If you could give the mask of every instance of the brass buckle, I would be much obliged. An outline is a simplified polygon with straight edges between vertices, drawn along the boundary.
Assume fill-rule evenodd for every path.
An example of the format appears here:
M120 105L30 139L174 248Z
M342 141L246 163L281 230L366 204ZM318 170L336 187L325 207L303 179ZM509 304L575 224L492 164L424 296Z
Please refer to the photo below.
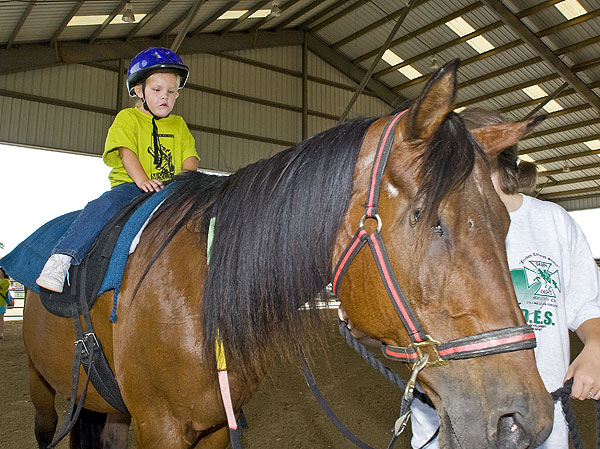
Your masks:
M436 357L430 357L431 361L427 361L427 366L439 366L445 364L446 360L442 359L440 356L437 348L441 343L429 335L426 335L425 341L419 342L413 342L408 345L413 348L417 354L420 360L422 360L424 356L424 352L422 348L429 347L429 351Z

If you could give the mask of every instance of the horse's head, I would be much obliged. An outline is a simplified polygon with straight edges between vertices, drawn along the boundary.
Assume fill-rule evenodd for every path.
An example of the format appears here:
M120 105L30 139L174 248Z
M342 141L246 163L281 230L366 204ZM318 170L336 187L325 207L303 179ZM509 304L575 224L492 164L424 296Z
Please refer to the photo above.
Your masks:
M494 190L490 177L489 158L504 148L516 143L535 121L489 126L469 133L458 115L452 112L456 96L457 61L452 61L434 74L422 93L402 116L395 116L396 123L392 128L388 117L375 122L366 134L356 167L349 212L338 237L334 259L341 255L365 213L365 201L371 188L371 167L378 162L382 134L393 133L393 145L378 188L379 198L380 235L399 285L424 333L443 344L463 337L476 336L476 344L485 346L486 336L499 341L508 338L522 339L526 324L517 302L508 268L504 242L509 224L509 215ZM552 424L552 402L538 375L532 349L454 360L428 366L420 372L418 380L435 405L440 416L440 447L515 448L537 447L549 434ZM390 297L375 262L377 252L363 248L349 267L339 295L348 316L355 325L387 345L405 347L411 344L409 333ZM366 234L373 235L378 223L366 218L364 226ZM432 344L421 349L432 359L439 357ZM502 331L498 336L488 331L519 328L518 334ZM413 343L422 337L413 333Z

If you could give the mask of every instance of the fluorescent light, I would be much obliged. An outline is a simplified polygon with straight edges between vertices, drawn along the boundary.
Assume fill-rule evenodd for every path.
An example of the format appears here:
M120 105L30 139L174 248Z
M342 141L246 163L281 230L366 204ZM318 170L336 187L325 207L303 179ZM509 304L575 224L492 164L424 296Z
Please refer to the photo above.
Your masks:
M559 104L559 103L554 100L551 100L542 108L549 113L554 112L565 109Z
M475 30L466 20L459 16L451 21L446 22L446 26L453 30L455 33L461 37L471 33L475 31Z
M103 24L108 17L108 15L87 15L85 16L73 16L67 25L68 26L80 26L99 25ZM124 22L122 19L122 15L117 15L109 24L118 24L137 23L141 21L147 14L141 14L135 13L135 22Z
M465 107L460 107L455 109L452 111L458 114L467 108Z
M538 99L544 97L548 95L547 92L538 85L534 85L522 89L523 92L527 94L530 98L534 99Z
M255 12L248 17L250 19L259 18L263 18L268 16L271 14L271 10L269 9L260 9Z
M584 142L584 144L590 148L592 150L600 150L600 140L596 139L597 140L593 140Z
M403 61L405 61L392 51L388 49L384 53L382 57L383 60L392 66L402 63Z
M422 75L420 72L410 65L409 65L396 69L410 80L421 77Z
M576 0L565 0L554 5L565 17L568 21L576 17L586 14L587 10Z
M468 40L467 43L479 53L484 53L495 48L485 37L481 36L476 37Z

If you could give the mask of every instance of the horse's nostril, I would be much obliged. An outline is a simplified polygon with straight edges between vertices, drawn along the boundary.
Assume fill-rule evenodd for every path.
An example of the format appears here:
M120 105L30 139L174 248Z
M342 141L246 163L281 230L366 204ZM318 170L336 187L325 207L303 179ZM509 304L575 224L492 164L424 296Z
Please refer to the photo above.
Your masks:
M522 424L517 413L513 414L508 414L501 416L498 422L498 435L497 433L498 448L507 449L522 449L530 447L532 442L530 432Z

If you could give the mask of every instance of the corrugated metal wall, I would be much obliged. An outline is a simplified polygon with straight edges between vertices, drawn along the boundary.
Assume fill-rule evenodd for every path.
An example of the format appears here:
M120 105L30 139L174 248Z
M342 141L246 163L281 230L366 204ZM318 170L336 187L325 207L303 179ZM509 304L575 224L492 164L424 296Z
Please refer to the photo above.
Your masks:
M268 157L302 139L302 46L230 52L225 55L198 54L185 56L184 60L191 68L190 78L177 103L174 112L183 116L194 135L202 167L225 171L233 171L256 160ZM52 68L0 76L0 141L24 145L97 155L102 153L106 133L117 111L117 95L120 88L123 96L123 108L132 105L123 87L118 87L118 70L116 64L102 66L64 65ZM356 84L312 53L307 58L308 136L332 127L352 96ZM369 94L363 94L355 104L349 117L360 115L371 116L388 112L390 107L381 100Z

